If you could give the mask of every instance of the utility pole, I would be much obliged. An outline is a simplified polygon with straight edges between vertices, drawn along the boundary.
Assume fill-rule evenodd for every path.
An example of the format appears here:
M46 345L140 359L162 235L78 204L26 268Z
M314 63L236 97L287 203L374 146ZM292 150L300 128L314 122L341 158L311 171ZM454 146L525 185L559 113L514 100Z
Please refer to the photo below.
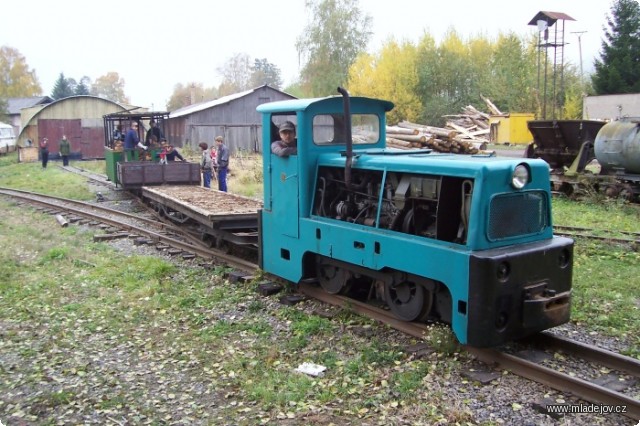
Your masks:
M583 82L583 64L582 55L581 42L581 38L582 34L586 33L588 31L578 31L576 32L570 32L573 34L577 34L578 40L579 50L580 70L580 75L581 85Z

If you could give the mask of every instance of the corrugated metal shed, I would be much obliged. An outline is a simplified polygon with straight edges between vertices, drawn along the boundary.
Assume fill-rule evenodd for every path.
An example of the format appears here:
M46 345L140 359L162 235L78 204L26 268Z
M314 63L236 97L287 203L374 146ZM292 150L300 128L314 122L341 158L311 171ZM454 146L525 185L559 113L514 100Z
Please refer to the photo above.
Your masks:
M38 141L46 136L49 140L49 148L52 160L56 158L59 149L58 144L63 135L67 136L72 148L72 156L83 158L104 158L104 139L103 116L110 113L126 111L129 107L103 98L82 95L69 97L47 104L21 110L24 125L18 137L18 145L23 146L37 145ZM31 139L31 144L27 141Z
M214 142L215 137L219 135L225 137L225 143L233 154L239 150L254 152L260 152L262 147L261 134L261 116L256 110L257 106L265 103L283 100L297 99L291 95L266 85L257 88L222 97L218 99L188 106L171 112L166 128L168 133L168 139L179 146L189 145L195 149L200 142L204 142L211 146Z

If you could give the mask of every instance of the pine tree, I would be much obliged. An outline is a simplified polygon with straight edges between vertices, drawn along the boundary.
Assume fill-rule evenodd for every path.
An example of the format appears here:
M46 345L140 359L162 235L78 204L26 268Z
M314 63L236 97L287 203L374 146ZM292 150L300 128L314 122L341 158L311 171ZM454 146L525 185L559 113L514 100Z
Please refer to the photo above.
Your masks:
M89 95L90 93L89 86L90 88L91 83L89 77L86 76L85 75L75 87L74 92L75 95Z
M602 49L600 53L601 60L595 59L595 72L592 76L593 87L597 95L608 94L631 93L640 92L640 6L637 0L616 0L611 9L611 15L607 17L608 30L605 27L605 37L602 42Z
M52 91L51 97L56 100L68 97L74 95L74 91L72 85L69 80L64 77L64 73L61 72L56 82Z

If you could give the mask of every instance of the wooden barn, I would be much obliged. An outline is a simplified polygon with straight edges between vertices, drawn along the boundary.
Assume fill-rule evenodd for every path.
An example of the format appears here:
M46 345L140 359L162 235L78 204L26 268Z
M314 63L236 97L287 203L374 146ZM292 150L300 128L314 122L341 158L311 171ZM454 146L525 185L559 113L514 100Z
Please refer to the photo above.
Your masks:
M226 144L232 153L239 151L260 152L262 147L261 128L261 116L256 111L257 106L265 103L283 100L295 99L295 97L267 85L263 85L254 89L222 97L218 99L191 105L171 112L164 128L168 139L178 146L189 146L196 149L200 142L204 142L211 146L216 136L223 136Z
M45 137L49 140L50 159L56 159L59 151L59 141L65 134L71 145L72 152L71 157L85 159L104 158L105 135L103 120L103 115L129 110L133 107L129 105L122 105L113 101L93 96L81 95L64 98L45 105L39 105L21 110L21 120L23 126L17 140L17 144L21 147L38 146L38 142Z

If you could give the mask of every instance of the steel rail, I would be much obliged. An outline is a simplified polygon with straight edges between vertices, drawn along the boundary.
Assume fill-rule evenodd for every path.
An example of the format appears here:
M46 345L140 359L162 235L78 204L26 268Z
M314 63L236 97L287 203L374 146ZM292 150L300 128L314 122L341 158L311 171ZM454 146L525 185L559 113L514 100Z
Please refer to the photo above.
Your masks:
M568 375L515 356L492 349L484 349L465 347L467 351L478 359L488 364L496 364L508 371L520 376L548 386L557 390L570 393L586 401L597 404L613 405L626 407L626 411L622 414L635 420L640 419L640 401L623 394L579 378Z
M564 352L573 356L605 366L617 371L621 371L633 376L640 377L640 360L576 341L560 336L555 335L549 332L543 332L524 340L526 342L540 345L547 348Z
M554 231L554 235L563 236L574 238L584 238L594 240L610 242L618 243L623 244L640 244L640 239L632 239L600 236L570 232L558 230L559 231Z
M78 167L68 165L70 166L58 166L62 169L69 172L80 175L86 178L109 188L115 190L117 189L117 185L113 182L109 180L107 176L91 172Z
M23 191L7 190L0 187L0 194L11 196L26 201L37 204L56 210L65 210L77 215L85 217L95 221L105 223L116 228L122 229L141 236L145 236L156 242L161 242L175 248L195 254L206 260L218 260L228 265L248 271L254 271L258 268L254 263L248 262L215 249L209 248L199 244L187 243L163 234L152 231L146 228L124 223L121 220L105 217L103 213L108 213L116 217L120 216L140 220L138 216L132 215L128 213L101 207L100 206L98 214L68 206L64 206L59 203L68 200L57 197L50 197L40 194L33 194ZM171 230L167 224L157 222L146 219L150 223L158 224L164 230ZM83 206L95 207L90 203L77 202ZM48 202L46 198L52 198Z
M626 406L626 412L622 414L635 420L640 419L640 401L623 394L589 382L512 355L493 349L478 348L463 346L464 350L479 360L490 365L496 365L514 374L548 386L559 391L571 393L584 400L593 403ZM298 289L304 294L322 301L326 303L351 309L355 312L369 316L413 337L424 338L428 331L427 325L422 324L405 322L391 317L388 312L342 296L328 294L319 288L304 284ZM576 348L581 348L580 344L576 344Z
M42 200L42 205L50 206L53 208L64 208L59 204L55 204L46 200L53 200L60 203L65 203L77 206L81 206L86 208L104 213L113 214L117 214L124 217L162 228L162 229L174 227L175 229L175 226L129 213L119 211L106 207L83 201L59 197L28 191L10 188L0 187L0 194L2 194L16 198L20 198L37 203L39 200L33 197L40 197Z
M116 215L147 224L161 229L166 231L175 233L190 241L195 245L205 246L204 242L195 237L180 227L169 221L159 217L157 213L144 204L140 205L147 209L147 213L155 217L155 219L146 218L139 215L129 213L116 210L106 207L82 201L53 196L27 191L0 187L0 194L21 198L33 202L37 201L32 196L38 197L43 200L55 200L58 202L84 207L93 210L112 215ZM64 207L60 204L56 204L53 208L60 209ZM51 208L51 203L40 204ZM139 198L133 198L137 201L140 202ZM20 197L25 196L26 198Z
M563 230L575 232L589 232L598 231L610 233L613 232L625 235L640 237L640 232L628 231L620 231L598 230L590 228L570 226L560 225L554 225L554 230Z

